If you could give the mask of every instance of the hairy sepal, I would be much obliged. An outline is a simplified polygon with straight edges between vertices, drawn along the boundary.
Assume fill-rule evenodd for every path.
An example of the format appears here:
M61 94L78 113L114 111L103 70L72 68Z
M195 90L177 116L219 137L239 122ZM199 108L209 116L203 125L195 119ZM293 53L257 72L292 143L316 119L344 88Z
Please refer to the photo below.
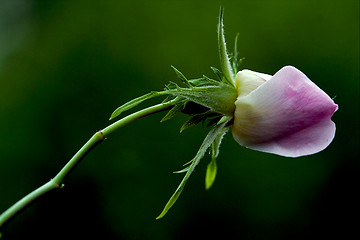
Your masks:
M177 113L181 112L185 108L188 101L186 100L182 100L184 101L181 101L175 104L167 113L161 120L160 122L163 122L169 120L174 117Z
M168 211L173 205L179 197L185 186L185 185L195 168L203 157L206 152L210 146L211 146L218 136L218 135L224 131L224 128L228 122L227 121L213 127L205 138L196 155L190 162L191 164L184 169L177 172L178 173L186 172L185 176L184 177L176 190L169 200L161 213L156 219L159 219L165 216L165 215Z
M222 7L221 6L220 11L218 26L218 48L219 52L220 64L222 72L223 77L223 81L229 84L234 86L234 77L235 79L234 70L232 64L231 64L226 45L225 38L224 30L223 17L224 8Z
M237 93L235 88L227 84L219 83L218 85L199 87L188 88L184 88L178 87L175 89L164 91L164 93L178 97L184 98L190 101L198 104L208 108L212 111L224 115L232 116L234 112L235 108L234 104L237 97Z
M111 115L111 116L109 120L111 120L118 116L122 113L131 109L135 107L146 100L161 95L159 92L156 92L154 91L134 99L124 104L116 109Z
M219 150L221 142L225 134L227 133L228 129L229 128L223 128L222 130L217 136L213 142L211 146L211 161L207 166L205 181L205 187L207 191L213 184L215 180L217 172L217 166L216 159L219 153ZM226 122L227 122L231 119L227 119Z

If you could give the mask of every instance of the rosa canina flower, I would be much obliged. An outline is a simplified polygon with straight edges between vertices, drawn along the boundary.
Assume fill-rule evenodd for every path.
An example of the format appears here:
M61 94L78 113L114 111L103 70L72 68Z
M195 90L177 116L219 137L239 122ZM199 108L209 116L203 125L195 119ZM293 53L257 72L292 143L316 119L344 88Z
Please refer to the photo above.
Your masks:
M235 39L234 51L229 55L226 45L223 20L223 10L221 6L218 25L218 47L220 62L220 69L210 67L218 79L213 79L204 75L200 78L190 79L173 66L172 67L182 84L170 82L163 91L154 91L132 100L124 104L113 112L111 119L143 102L148 99L159 96L167 96L163 103L163 107L156 106L155 110L171 108L161 121L166 121L172 118L180 112L191 116L182 126L180 132L201 123L205 127L211 127L194 158L185 164L183 169L174 173L185 173L184 177L168 201L157 219L163 218L177 200L194 170L206 153L210 151L211 161L207 166L205 180L205 188L209 189L214 183L217 172L217 158L219 154L219 149L223 138L231 127L234 138L240 145L255 150L287 157L296 157L308 155L319 152L327 147L333 139L335 134L335 125L331 118L338 107L330 97L299 70L291 66L285 66L272 76L267 74L246 70L238 71L243 59L239 58L237 48L238 34Z
M239 71L235 78L235 83L238 93L238 97L235 103L234 122L232 126L232 133L234 138L239 144L248 148L264 152L272 153L289 157L295 157L317 153L327 147L331 142L334 137L336 128L334 122L330 119L338 107L330 97L316 85L304 74L293 66L286 66L281 69L273 76L246 70Z
M180 86L174 82L168 83L163 91L152 91L144 95L129 101L119 107L112 113L110 120L131 109L148 99L159 96L167 96L162 102L133 113L96 132L89 140L50 181L27 195L0 215L0 228L10 219L36 199L51 190L64 187L63 180L66 176L83 158L89 151L113 132L138 119L163 111L169 110L160 122L169 120L180 112L189 115L190 119L182 125L180 132L200 123L205 127L211 127L194 158L185 164L183 169L174 173L186 173L178 187L168 201L157 219L163 218L179 197L195 168L208 151L211 155L211 161L207 167L205 179L205 188L208 189L213 185L217 171L216 159L219 154L219 147L224 136L231 127L234 139L241 145L251 149L288 157L298 157L316 153L326 148L331 142L335 134L335 124L331 120L332 115L337 111L338 107L330 97L310 80L307 76L294 67L290 66L283 67L273 76L248 70L238 70L242 60L238 58L237 46L238 34L235 40L234 52L229 56L226 46L223 23L223 9L221 6L218 27L218 44L220 63L220 70L215 67L211 67L218 79L212 79L204 75L200 78L188 79L179 70L171 66L184 86Z

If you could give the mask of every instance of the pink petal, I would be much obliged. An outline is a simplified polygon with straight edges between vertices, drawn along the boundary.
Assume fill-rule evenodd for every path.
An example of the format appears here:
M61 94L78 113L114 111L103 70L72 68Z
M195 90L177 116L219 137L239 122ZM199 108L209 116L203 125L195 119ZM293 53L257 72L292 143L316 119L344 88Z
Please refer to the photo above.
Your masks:
M312 82L301 72L295 68L290 66L286 66L277 72L272 78L265 82L246 96L239 96L235 103L236 107L234 115L234 123L232 129L234 139L240 144L244 146L255 150L272 153L284 156L293 157L307 155L319 152L328 146L334 137L335 133L335 124L331 121L331 117L338 107L329 96Z

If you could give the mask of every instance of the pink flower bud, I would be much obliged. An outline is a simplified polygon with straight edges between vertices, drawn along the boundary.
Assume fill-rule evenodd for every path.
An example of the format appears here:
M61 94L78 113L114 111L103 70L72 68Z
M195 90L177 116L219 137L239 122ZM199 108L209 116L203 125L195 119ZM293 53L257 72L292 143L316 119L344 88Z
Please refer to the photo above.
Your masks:
M290 157L297 157L316 153L327 147L331 142L335 134L335 125L331 118L338 107L331 98L300 71L294 67L290 66L286 66L281 69L273 76L254 72L247 70L240 71L236 76L235 81L238 92L238 97L235 103L236 107L234 115L234 122L232 128L233 138L241 145L256 150L280 155Z

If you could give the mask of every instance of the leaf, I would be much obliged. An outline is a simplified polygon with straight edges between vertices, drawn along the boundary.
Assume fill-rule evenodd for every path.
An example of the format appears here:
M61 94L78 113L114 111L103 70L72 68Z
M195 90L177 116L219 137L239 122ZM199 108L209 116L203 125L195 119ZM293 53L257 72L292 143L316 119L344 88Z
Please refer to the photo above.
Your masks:
M213 124L214 124L218 122L218 121L221 117L222 116L214 112L208 110L208 111L201 113L193 115L192 116L189 120L184 123L180 130L180 133L184 130L191 127L195 126L200 123L202 122L204 125L206 120L210 122L214 120ZM209 124L205 127L208 127L212 125L212 124Z
M206 116L203 114L198 114L193 116L187 121L183 124L180 130L180 133L185 130L191 127L195 126L200 123L206 119Z
M165 207L161 213L156 219L157 220L165 216L168 211L173 205L176 202L184 188L189 176L190 176L189 172L189 170L183 179L173 195L172 195L170 199L167 203Z
M222 81L223 77L222 74L220 70L214 67L210 67L215 74L216 74L220 81Z
M164 89L165 91L170 90L174 90L180 87L174 82L170 81L167 85L166 84Z
M219 82L206 76L207 75L203 75L203 79L209 83L208 85L212 86L211 85L219 86L220 85Z
M222 117L221 116L223 115L218 115L216 116L207 118L206 120L207 122L205 126L205 127L209 127L213 125L217 124Z
M176 114L180 112L185 108L187 101L183 101L177 104L175 104L175 106L169 110L167 114L162 118L160 122L163 122L168 120L175 116Z
M184 169L172 172L177 174L179 173L182 173L187 172L190 168L190 166L186 167ZM192 162L191 160L190 163Z
M220 145L222 141L223 138L228 131L229 129L230 128L227 127L223 128L221 132L220 131L218 135L214 141L214 151L215 149L214 154L215 154L214 156L215 158L218 157ZM229 121L223 122L226 124L223 126L227 126L226 125L231 119L227 120Z
M175 72L176 74L182 81L187 87L192 88L192 85L191 84L185 76L177 69L173 66L171 64L171 66Z
M211 86L218 86L219 84L219 82L217 81L204 76L204 77L196 79L192 79L188 81L192 84L192 85L196 87Z
M228 122L228 121L232 119L232 117L230 116L223 116L218 122L217 124L220 124L226 121Z
M223 80L233 86L234 86L234 72L231 65L226 46L224 31L223 16L224 8L222 7L221 6L220 11L218 27L218 47L220 60L220 64L222 72L224 77Z
M207 165L206 175L205 180L205 187L207 191L212 185L215 180L216 175L217 171L217 169L216 158L212 158L211 162Z
M217 166L216 159L219 153L219 148L224 135L227 133L228 129L229 128L223 128L221 132L218 135L212 144L211 148L212 158L211 162L208 164L206 172L205 183L205 187L207 191L213 184L215 180L217 172ZM229 121L230 119L226 120Z
M184 188L187 181L194 170L206 152L207 150L215 140L220 133L224 131L223 129L227 123L228 122L224 122L223 124L217 125L213 128L210 131L207 136L206 136L195 157L194 157L190 166L186 168L188 170L187 171L184 177L176 190L167 203L163 210L160 214L156 219L159 219L165 216L165 215L177 200Z
M239 33L238 32L235 38L234 45L234 49L232 62L232 66L234 75L236 75L238 71L240 63L238 57L238 52L237 48L238 44Z
M144 101L157 96L162 95L160 92L156 92L154 91L137 98L134 99L124 104L116 109L112 114L109 120L111 120L113 119L122 113L133 108L134 107L138 105Z

